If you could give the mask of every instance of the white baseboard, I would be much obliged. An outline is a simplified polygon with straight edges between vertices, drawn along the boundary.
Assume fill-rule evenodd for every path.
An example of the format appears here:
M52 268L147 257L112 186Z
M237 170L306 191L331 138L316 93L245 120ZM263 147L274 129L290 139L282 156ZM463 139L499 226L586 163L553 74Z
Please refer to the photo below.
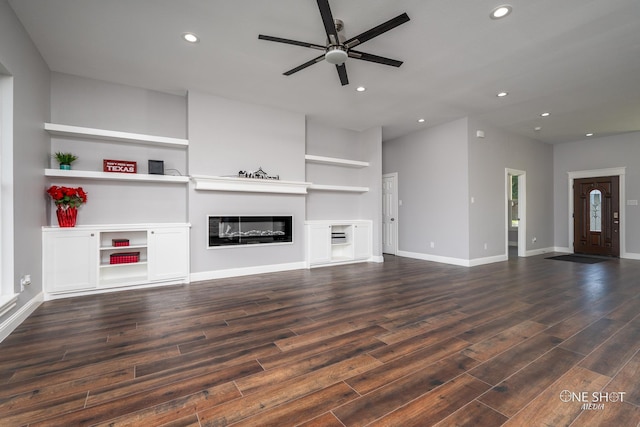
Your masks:
M634 253L626 252L620 256L622 257L620 258L636 260L640 260L640 254L638 253Z
M294 270L307 268L306 262L299 262L258 266L211 271L191 273L190 278L190 282L204 281L225 278L268 273Z
M399 250L397 253L398 256L429 261L447 264L469 267L471 262L468 260L449 257L438 256L434 255L404 251Z
M373 256L367 261L369 262L382 263L384 262L384 258L381 254L380 256Z
M562 248L550 247L546 248L544 248L529 250L526 251L525 254L526 257L533 256L541 255L553 252L565 252Z
M37 309L44 300L44 296L43 293L39 293L27 303L10 316L0 324L0 343L8 336L25 320Z
M496 256L486 257L482 258L478 258L469 260L469 265L470 267L488 264L499 262L507 261L509 256L505 255L498 255Z

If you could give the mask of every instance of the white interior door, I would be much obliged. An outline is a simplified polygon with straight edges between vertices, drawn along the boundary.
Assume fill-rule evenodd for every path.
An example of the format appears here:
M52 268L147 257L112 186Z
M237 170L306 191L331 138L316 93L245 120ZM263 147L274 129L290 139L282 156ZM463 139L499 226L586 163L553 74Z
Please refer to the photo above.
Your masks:
M383 229L383 248L382 252L384 253L396 255L398 248L398 218L397 214L398 202L398 194L397 187L398 173L383 174L382 188L383 208L383 219L382 223Z

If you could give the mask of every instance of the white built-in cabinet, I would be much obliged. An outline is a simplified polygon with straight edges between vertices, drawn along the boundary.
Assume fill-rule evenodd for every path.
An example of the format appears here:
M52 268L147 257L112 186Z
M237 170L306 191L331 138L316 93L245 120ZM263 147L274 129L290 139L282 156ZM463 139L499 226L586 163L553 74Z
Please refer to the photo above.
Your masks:
M305 222L307 242L307 258L309 267L367 261L372 257L372 222L368 220L354 220L352 221L309 221Z
M134 287L144 285L189 283L189 224L136 224L134 225L111 225L79 226L71 228L43 227L43 272L44 288L47 298L106 291L122 287ZM110 264L111 254L138 252L137 262ZM129 242L128 246L114 246L113 239L125 239Z
M42 227L43 251L43 280L46 299L102 292L116 289L189 282L189 223L158 223L154 224L133 224L82 225L70 228ZM52 140L56 138L68 139L73 146L84 147L88 144L105 143L109 146L129 148L142 153L149 147L162 151L169 159L176 150L182 151L188 149L188 140L184 139L50 123L45 123L44 128L51 136ZM189 176L117 173L110 173L99 170L66 170L50 168L43 173L52 183L57 179L72 179L81 184L87 181L100 180L116 186L123 181L147 183L151 185L188 185ZM111 263L111 255L128 252L138 253L136 262ZM125 239L129 242L128 246L113 246L114 239Z

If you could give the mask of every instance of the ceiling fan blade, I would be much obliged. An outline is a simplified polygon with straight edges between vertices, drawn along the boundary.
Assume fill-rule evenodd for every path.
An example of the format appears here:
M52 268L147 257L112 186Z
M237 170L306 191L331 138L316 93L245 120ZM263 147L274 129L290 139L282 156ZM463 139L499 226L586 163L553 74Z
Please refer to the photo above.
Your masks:
M327 36L331 44L335 45L339 44L339 40L337 32L335 26L335 22L329 5L328 0L317 0L317 2L319 9L323 22Z
M392 66L396 67L400 67L403 63L403 61L396 60L367 53L358 51L350 50L347 55L352 58Z
M349 83L345 64L344 63L342 64L336 64L336 67L342 86L348 85Z
M404 13L383 23L350 39L345 41L344 45L349 49L363 43L388 31L396 27L409 21L410 19L406 13Z
M259 34L258 39L264 40L282 43L311 48L322 50L326 50L326 47L321 45L305 42L287 39L271 36Z
M288 76L295 73L308 67L324 60L324 54L323 54L303 64L283 73L284 75Z

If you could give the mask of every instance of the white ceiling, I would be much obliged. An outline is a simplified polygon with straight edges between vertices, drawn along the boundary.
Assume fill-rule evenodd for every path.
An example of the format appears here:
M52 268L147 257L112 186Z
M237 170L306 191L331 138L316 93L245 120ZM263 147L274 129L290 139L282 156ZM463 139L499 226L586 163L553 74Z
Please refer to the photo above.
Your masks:
M320 55L319 51L296 46L258 40L258 33L325 45L325 32L315 0L8 0L51 69L56 71L172 93L185 93L190 90L296 111L335 127L362 130L382 124L384 140L469 115L516 133L550 143L584 139L588 131L600 136L640 130L640 0L505 0L513 6L513 13L503 20L491 20L488 13L504 0L330 0L333 16L344 21L347 39L406 11L412 20L357 47L360 51L405 61L400 68L351 59L346 62L350 85L341 86L334 66L323 61L288 77L281 73ZM181 40L181 34L188 31L197 33L202 40L193 46ZM503 89L510 93L506 98L495 97ZM368 89L361 94L354 89L361 84ZM543 111L550 111L551 117L539 117ZM417 118L425 118L425 124L417 124Z

